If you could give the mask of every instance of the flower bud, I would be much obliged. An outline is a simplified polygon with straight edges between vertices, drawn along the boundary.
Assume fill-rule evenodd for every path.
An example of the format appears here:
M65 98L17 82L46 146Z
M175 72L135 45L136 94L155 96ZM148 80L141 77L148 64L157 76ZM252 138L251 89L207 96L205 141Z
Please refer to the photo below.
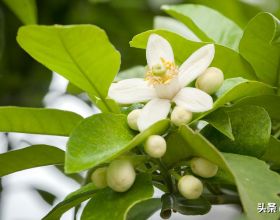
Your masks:
M224 78L223 72L219 69L215 67L209 67L201 76L200 75L196 81L196 87L201 90L209 94L214 94L221 86L223 84Z
M128 190L133 184L135 180L136 174L134 168L132 164L129 160L123 159L119 159L112 162L111 163L108 168L107 173L107 182L109 187L118 192L124 192Z
M197 175L205 178L209 178L214 176L216 175L218 170L218 166L207 160L203 158L197 157L196 157L191 160L191 169L193 173Z
M152 71L153 75L157 76L161 76L165 75L166 71L166 69L163 65L159 64L156 65L155 64L152 68Z
M103 167L101 168L97 168L91 175L91 179L94 184L97 188L103 188L107 187L107 178L106 180L107 167Z
M144 147L145 152L150 156L154 158L159 158L163 156L165 154L166 150L166 142L165 140L162 136L158 135L151 135L146 141Z
M177 126L179 126L185 124L186 124L191 121L192 117L192 112L188 111L181 107L177 106L176 106L172 112L171 115L171 119L172 123L173 123Z
M187 199L196 199L200 197L203 191L203 185L201 181L197 178L191 175L186 175L182 177L181 177L178 183L178 187L179 191L183 197L184 196Z
M139 117L142 110L140 109L136 109L132 111L128 114L127 118L127 122L130 128L137 131L139 130L138 127L137 122Z

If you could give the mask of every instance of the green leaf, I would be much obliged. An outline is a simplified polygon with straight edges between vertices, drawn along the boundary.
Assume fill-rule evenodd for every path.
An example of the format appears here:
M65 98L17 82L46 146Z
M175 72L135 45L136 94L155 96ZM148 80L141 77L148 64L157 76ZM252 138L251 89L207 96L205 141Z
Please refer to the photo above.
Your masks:
M0 154L0 177L19 171L31 168L42 166L62 164L64 163L64 155L65 157L64 151L52 146L44 145L32 145L34 146L27 147L22 149L10 151L2 154Z
M269 143L264 154L261 158L263 160L271 164L272 168L275 169L280 169L280 141L274 137L272 136L271 135Z
M146 48L147 41L150 34L155 33L160 35L169 41L173 49L175 58L178 63L181 64L195 51L207 43L190 41L179 35L165 30L149 30L151 31L144 32L135 36L130 43L131 47L142 48L142 49ZM248 79L256 79L255 75L250 65L235 51L229 48L219 45L215 45L215 56L213 61L211 65L219 68L223 71L225 78L242 77Z
M126 70L120 71L115 80L118 81L126 79L135 78L144 78L146 70L146 67L142 66L135 66Z
M280 212L272 213L258 213L257 208L259 203L274 203L279 204L280 200L279 195L280 175L270 170L268 165L264 162L255 158L241 155L234 154L224 153L224 156L235 178L236 183L238 188L239 195L240 195L244 210L247 215L248 219L261 220L278 220L280 217Z
M280 84L279 78L280 60L280 50L279 45L274 44L274 40L279 39L280 35L280 23L278 19L272 15L268 13L260 13L249 22L244 32L244 34L240 42L240 46L239 47L241 55L251 64L255 71L258 78L262 81L270 84L275 86Z
M199 43L200 40L188 27L181 22L172 18L168 17L160 16L156 16L154 19L154 29L161 29L173 32L189 40L196 41L198 41Z
M151 198L138 203L132 207L129 211L127 215L127 220L146 220L150 218L155 212L161 208L161 199L159 198Z
M219 169L221 169L225 171L229 170L227 165L223 157L220 152L216 149L214 145L213 145L205 138L198 132L193 131L190 127L186 126L181 126L178 131L178 132L185 141L185 148L189 148L189 149L192 153L191 152L191 156L198 156L203 157L219 166Z
M214 104L214 108L220 107L229 102L233 102L239 99L247 96L273 94L275 94L275 89L269 85L261 82L256 81L240 80L240 81L236 83L236 79L234 78L232 79L227 79L222 86L217 92L216 94L218 98L217 99ZM233 85L232 81L234 81Z
M249 96L273 94L275 94L275 89L269 85L261 82L255 81L249 81L239 77L237 78L233 78L225 80L221 88L216 92L216 96L217 98L214 103L212 109L209 111L204 113L198 114L193 122L195 122L200 119L201 119L210 113L214 111L220 107L236 102L240 99Z
M41 189L34 188L34 189L40 196L44 201L50 205L54 205L53 204L56 198L56 196L51 193Z
M271 119L273 119L280 120L280 116L279 112L280 106L280 96L274 95L262 95L260 96L246 97L242 99L237 101L234 105L235 106L251 105L255 105L263 107L269 114Z
M88 92L93 101L101 100L105 107L103 110L112 111L112 110L106 99L109 87L118 71L120 66L120 53L112 46L103 30L93 25L80 25L62 26L58 25L52 26L37 26L33 25L31 26L21 27L18 33L17 40L21 47L35 59L50 69L60 74L66 78L76 86L85 91Z
M171 167L177 163L178 162L188 158L193 155L193 151L188 146L186 143L185 139L176 131L169 133L167 137L164 139L166 139L167 147L166 152L163 157L162 159L165 164L169 167Z
M81 203L87 200L93 196L98 190L94 185L93 183L89 183L88 185L84 186L81 188L70 194L61 202L56 205L42 220L49 220L60 219L63 214L70 209L77 206Z
M19 132L23 133L44 134L53 135L68 136L76 125L83 119L80 115L72 112L53 109L37 108L13 107L0 107L0 132Z
M262 156L269 142L271 130L271 121L267 112L262 107L254 106L242 106L242 107L230 109L227 109L227 112L230 118L233 134L236 140L231 140L227 137L213 128L209 126L205 127L202 132L207 138L210 141L219 149L224 152L234 153L258 157Z
M234 137L232 131L231 122L227 112L223 109L219 109L208 115L204 118L202 119L206 121L219 131L232 140L234 140Z
M69 82L66 89L67 92L74 95L78 95L84 92L83 90L73 84Z
M105 113L95 115L86 119L75 128L68 142L67 147L65 169L67 173L78 172L95 166L115 158L128 151L134 147L142 143L147 137L151 135L165 132L169 125L169 120L164 120L159 122L134 137L135 132L130 129L127 124L126 115Z
M88 203L84 209L83 214L82 212L81 220L107 220L112 218L112 216L114 220L122 220L126 219L127 214L130 208L131 208L137 203L149 199L153 194L153 187L151 182L151 178L145 174L138 175L134 184L127 192L121 193L115 192L108 188L98 192L93 197Z
M221 14L217 11L202 5L185 4L181 5L168 6L166 5L162 7L163 10L175 18L182 22L189 28L203 41L207 42L212 41L216 43L233 49L238 51L238 45L243 33L242 29L232 21Z
M3 1L15 14L24 24L36 24L37 22L37 12L36 1L34 0L3 0Z

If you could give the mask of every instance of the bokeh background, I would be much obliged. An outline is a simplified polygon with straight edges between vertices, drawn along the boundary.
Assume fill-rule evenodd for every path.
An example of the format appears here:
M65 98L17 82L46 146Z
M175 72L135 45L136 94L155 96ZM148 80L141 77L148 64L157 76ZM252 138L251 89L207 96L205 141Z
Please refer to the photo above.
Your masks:
M157 28L162 28L156 22L157 16L168 16L159 9L164 4L178 4L185 3L202 4L217 10L237 23L243 29L250 19L261 11L267 11L280 18L280 0L37 0L37 9L38 23L43 25L64 24L95 24L106 31L111 41L121 53L122 57L121 71L134 66L145 64L145 51L129 47L129 42L135 34L154 28L155 22ZM19 46L16 41L16 36L18 28L23 25L20 21L6 5L4 0L0 0L0 106L20 106L56 108L74 111L86 117L98 111L95 107L90 104L84 95L73 95L66 91L68 81L47 69L27 55ZM66 195L80 186L76 179L66 177L57 167L43 167L12 174L0 179L0 220L38 220L48 212L52 205L63 199ZM0 153L34 144L49 144L64 149L68 138L12 133L0 133ZM208 215L201 217L191 217L187 219L236 219L240 211L235 207L214 207ZM73 209L63 216L64 220L73 219ZM183 219L177 215L172 219ZM160 219L155 215L152 219Z

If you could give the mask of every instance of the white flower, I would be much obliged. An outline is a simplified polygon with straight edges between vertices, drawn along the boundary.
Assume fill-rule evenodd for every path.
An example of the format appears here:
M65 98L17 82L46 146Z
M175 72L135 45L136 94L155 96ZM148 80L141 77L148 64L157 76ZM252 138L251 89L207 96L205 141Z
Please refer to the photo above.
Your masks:
M144 107L139 117L137 122L139 130L142 131L158 121L166 118L169 113L171 107L171 103L174 102L179 106L191 112L202 112L210 110L212 108L213 102L212 97L206 93L198 89L190 87L185 87L202 74L208 67L211 63L214 57L215 49L213 43L202 47L196 51L178 68L175 64L173 52L170 44L162 37L156 34L151 34L147 44L146 55L148 66L148 70L144 79L140 78L135 78L123 80L112 84L109 90L109 97L121 104L130 104L140 102L148 102Z

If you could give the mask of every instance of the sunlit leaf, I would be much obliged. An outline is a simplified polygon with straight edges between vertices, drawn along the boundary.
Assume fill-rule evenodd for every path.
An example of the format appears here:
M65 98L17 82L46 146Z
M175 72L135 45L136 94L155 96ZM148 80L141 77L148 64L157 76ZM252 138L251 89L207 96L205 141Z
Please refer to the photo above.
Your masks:
M160 16L156 16L154 19L154 29L160 29L170 31L175 33L189 40L196 41L200 42L201 40L185 25L181 22L175 19L168 17Z
M221 14L217 11L202 5L185 4L181 5L167 6L166 5L162 7L164 11L185 24L189 28L203 41L207 42L212 41L218 44L226 46L235 50L239 49L238 48L239 42L242 36L243 32L241 28L232 21L226 17Z
M58 25L52 26L37 26L34 25L30 26L21 27L18 33L17 40L21 47L35 59L50 69L60 74L66 78L76 86L85 91L88 92L93 101L100 100L105 108L101 110L112 111L112 110L106 99L109 87L118 71L120 66L120 55L116 49L112 46L103 30L93 25L80 25L62 26Z
M274 203L279 204L280 202L279 191L280 179L280 175L270 170L268 165L264 162L255 158L241 155L234 154L224 153L224 156L232 173L233 173L238 190L243 206L246 216L247 214L248 219L261 220L269 219L270 220L278 220L280 216L280 212L276 211L275 213L259 213L257 209L259 203L263 203L267 205L269 203Z
M125 115L104 113L95 115L86 119L76 127L72 133L67 145L65 169L67 173L79 172L110 160L117 157L143 142L149 135L161 133L165 132L169 124L168 120L164 120L157 123L134 137L135 132L130 129L127 124L127 120Z
M246 28L239 47L241 55L250 62L255 71L258 78L262 81L268 83L272 85L280 85L279 77L280 55L280 46L274 43L280 36L280 22L277 18L272 15L268 13L260 13L249 22Z
M2 154L0 154L0 177L19 171L31 168L42 166L52 165L63 164L65 155L63 150L58 149L58 148L46 145L32 145L34 146L27 147L22 149L10 151Z
M55 109L37 108L13 107L0 107L0 132L18 132L25 133L42 134L55 135L68 136L76 125L83 119L80 115L72 112L59 110Z

